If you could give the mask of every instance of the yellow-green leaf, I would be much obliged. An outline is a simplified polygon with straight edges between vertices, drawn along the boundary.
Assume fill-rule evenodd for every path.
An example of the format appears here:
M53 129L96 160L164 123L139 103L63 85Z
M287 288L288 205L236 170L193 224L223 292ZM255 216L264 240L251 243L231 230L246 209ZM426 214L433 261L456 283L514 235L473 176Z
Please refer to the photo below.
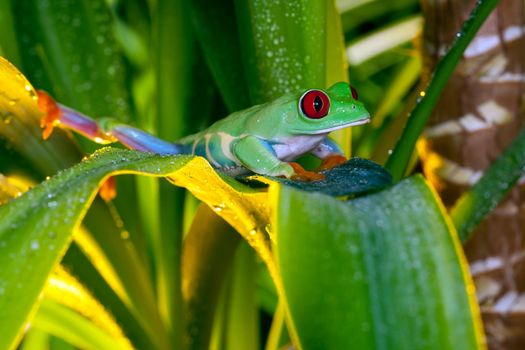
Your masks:
M285 187L271 186L271 206L277 208L273 221L276 232L276 251L278 268L281 275L283 294L297 341L304 349L343 349L351 347L357 349L478 349L484 346L480 320L472 282L469 276L457 235L432 191L421 177L414 177L379 193L359 198L345 203L324 195L299 191Z
M269 216L266 204L266 193L251 189L230 178L219 176L203 158L184 156L161 156L133 151L106 148L96 153L85 161L61 173L0 208L0 302L0 319L10 319L8 323L0 322L0 348L7 348L14 343L35 304L48 275L65 251L71 239L71 234L80 222L100 186L108 176L126 173L165 176L178 185L186 187L198 198L205 202L241 233L269 265L273 265L269 247L269 238L265 231Z

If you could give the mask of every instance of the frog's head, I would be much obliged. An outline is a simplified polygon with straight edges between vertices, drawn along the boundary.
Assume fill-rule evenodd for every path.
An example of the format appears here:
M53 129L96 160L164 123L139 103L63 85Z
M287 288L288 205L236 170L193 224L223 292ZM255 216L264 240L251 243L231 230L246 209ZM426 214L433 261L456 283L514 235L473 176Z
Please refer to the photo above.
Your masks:
M298 102L297 107L298 111L297 116L293 118L292 126L290 131L294 134L325 134L343 128L363 124L369 122L370 116L362 102L358 101L357 92L345 82L338 82L325 91L316 89L309 90L303 93Z

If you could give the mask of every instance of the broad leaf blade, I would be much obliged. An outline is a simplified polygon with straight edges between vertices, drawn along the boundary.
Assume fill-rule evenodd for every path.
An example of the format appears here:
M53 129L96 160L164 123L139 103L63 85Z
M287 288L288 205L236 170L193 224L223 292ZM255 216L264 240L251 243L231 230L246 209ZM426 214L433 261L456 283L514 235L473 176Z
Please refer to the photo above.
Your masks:
M198 198L204 201L240 232L257 251L269 266L273 267L273 261L269 251L269 239L264 231L268 218L265 193L252 190L228 178L219 176L204 159L187 156L174 156L166 157L134 151L107 149L103 149L76 166L61 173L0 208L0 302L0 318L11 322L0 322L0 348L7 348L14 343L26 319L33 308L50 271L64 253L71 239L71 233L78 225L95 195L100 184L109 176L124 173L138 173L159 176L168 176L174 182L188 188ZM157 339L159 348L168 348L163 339ZM211 186L215 191L208 191Z
M299 2L281 1L253 1L235 0L236 9L244 66L252 103L262 103L276 98L285 93L302 89L313 88L324 88L326 81L326 5L325 1L309 0Z
M195 33L199 40L208 65L228 109L233 112L250 106L247 87L247 83L244 72L237 25L233 0L216 1L212 0L195 0L190 2L191 11L194 23Z
M123 60L113 34L111 13L104 0L78 1L47 1L30 0L13 3L17 30L20 40L24 72L34 85L50 92L60 101L93 117L110 116L124 121L130 118L129 100L125 84Z
M351 345L357 349L476 349L484 345L478 312L474 297L474 288L469 277L457 237L430 188L419 176L402 182L390 189L345 203L320 194L302 192L285 187L272 186L274 204L278 208L273 223L277 237L277 260L288 310L300 343L305 348L342 349Z

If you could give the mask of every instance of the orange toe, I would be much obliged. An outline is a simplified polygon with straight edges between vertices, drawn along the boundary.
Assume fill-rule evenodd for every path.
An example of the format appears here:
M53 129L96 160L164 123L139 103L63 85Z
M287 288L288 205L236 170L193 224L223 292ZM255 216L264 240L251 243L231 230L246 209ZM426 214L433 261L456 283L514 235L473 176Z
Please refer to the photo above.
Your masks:
M299 164L294 162L290 162L289 165L291 165L294 170L294 174L295 173L292 177L293 180L304 181L317 181L322 180L326 177L324 175L319 173L306 170Z
M42 136L44 140L48 138L51 134L55 125L58 123L60 116L61 112L59 107L50 95L45 92L41 90L37 90L38 102L38 107L41 113L43 114L40 120L40 125L43 129Z
M323 159L323 160L321 164L317 170L319 170L318 171L331 169L346 162L347 158L341 155L337 154L332 154Z

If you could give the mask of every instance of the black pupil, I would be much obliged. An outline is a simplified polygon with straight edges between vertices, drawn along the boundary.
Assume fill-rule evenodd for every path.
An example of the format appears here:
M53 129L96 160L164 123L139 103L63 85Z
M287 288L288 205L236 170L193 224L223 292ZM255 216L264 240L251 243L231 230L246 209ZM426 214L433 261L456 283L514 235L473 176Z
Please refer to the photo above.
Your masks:
M313 104L314 108L318 113L321 109L323 104L322 99L318 96L316 96Z

